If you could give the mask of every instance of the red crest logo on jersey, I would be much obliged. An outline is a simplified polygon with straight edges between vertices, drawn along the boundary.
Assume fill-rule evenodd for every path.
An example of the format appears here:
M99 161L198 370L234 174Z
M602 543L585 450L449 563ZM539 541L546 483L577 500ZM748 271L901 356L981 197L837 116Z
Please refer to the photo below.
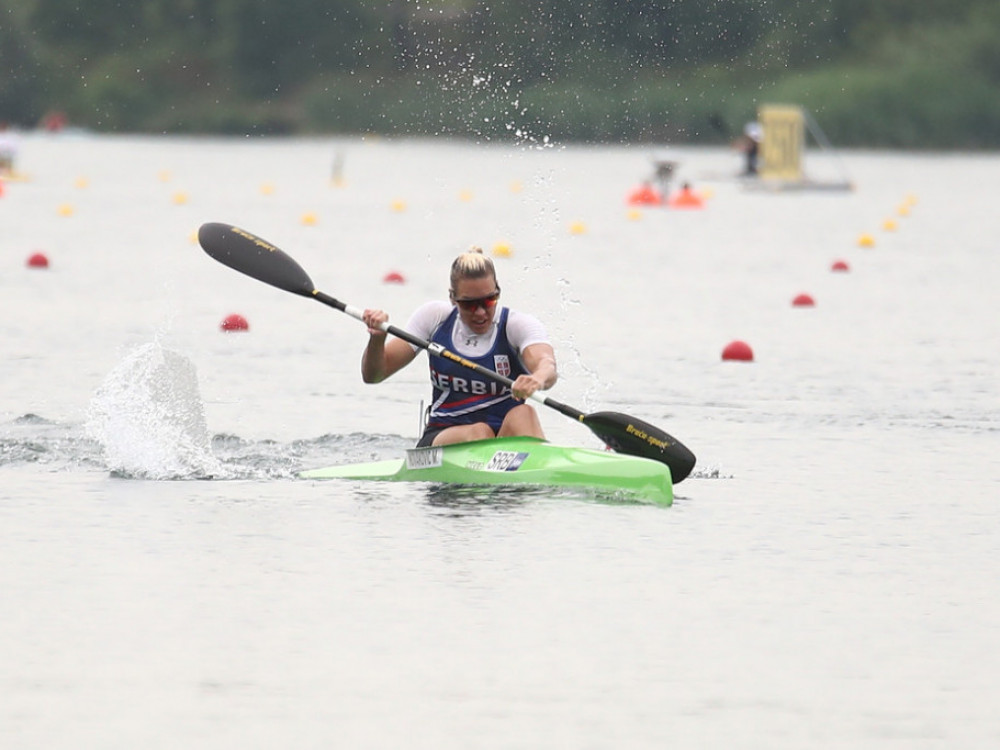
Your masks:
M494 359L495 371L502 376L509 377L511 373L511 368L509 358L507 355L494 355Z

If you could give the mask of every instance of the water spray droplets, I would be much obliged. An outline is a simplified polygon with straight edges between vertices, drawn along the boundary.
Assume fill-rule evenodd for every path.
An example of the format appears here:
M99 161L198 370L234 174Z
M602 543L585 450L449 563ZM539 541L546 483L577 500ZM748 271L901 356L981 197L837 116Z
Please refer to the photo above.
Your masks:
M221 467L212 453L194 366L187 358L154 342L140 347L127 356L111 371L91 401L86 428L88 434L102 445L108 468L115 473L136 478L161 479L202 478L219 475Z

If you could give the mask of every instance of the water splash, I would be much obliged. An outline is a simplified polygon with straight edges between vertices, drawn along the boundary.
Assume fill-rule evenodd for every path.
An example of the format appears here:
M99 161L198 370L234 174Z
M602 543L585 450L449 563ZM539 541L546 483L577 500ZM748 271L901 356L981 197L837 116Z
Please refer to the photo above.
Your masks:
M209 478L221 473L221 466L212 451L194 366L186 357L164 348L156 341L134 349L110 372L90 403L86 427L87 434L101 444L108 468L115 473L136 478L163 479Z
M709 466L697 467L692 472L689 478L702 479L735 479L734 475L726 471L720 465L707 465Z

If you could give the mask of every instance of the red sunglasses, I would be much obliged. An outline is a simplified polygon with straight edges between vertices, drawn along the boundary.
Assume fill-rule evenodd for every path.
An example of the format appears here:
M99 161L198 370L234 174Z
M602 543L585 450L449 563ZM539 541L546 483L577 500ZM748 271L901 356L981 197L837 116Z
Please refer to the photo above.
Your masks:
M464 311L473 312L479 307L483 307L486 312L491 312L495 307L500 295L499 286L496 291L490 295L482 297L469 299L456 299L452 300Z

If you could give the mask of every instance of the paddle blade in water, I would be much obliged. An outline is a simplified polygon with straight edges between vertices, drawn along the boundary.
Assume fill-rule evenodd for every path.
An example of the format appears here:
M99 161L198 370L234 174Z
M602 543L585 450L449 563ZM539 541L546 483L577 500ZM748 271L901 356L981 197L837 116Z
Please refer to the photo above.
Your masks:
M694 467L696 460L694 455L689 449L667 433L652 425L624 414L612 412L600 412L584 416L582 422L616 452L653 459L669 466L673 483L679 483L689 475Z
M198 238L200 244L207 254L219 262L244 274L280 289L305 296L312 296L315 288L310 278L298 263L274 245L246 231L231 225L220 223L206 223L199 228Z

